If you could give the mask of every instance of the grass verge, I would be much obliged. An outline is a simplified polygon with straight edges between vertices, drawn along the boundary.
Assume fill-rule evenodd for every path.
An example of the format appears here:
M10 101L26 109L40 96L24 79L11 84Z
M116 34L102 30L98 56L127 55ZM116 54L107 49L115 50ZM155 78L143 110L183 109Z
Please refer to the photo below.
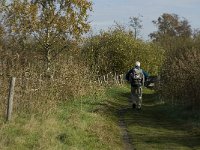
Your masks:
M118 106L114 99L109 92L103 91L94 95L73 100L60 104L55 110L47 115L41 114L18 114L13 116L11 122L7 123L0 119L0 149L4 150L5 149L45 149L52 150L56 149L60 149L67 150L65 149L76 150L88 150L101 149L110 150L114 149L119 150L123 149L123 142L121 136L120 129L118 125L118 119L116 113Z

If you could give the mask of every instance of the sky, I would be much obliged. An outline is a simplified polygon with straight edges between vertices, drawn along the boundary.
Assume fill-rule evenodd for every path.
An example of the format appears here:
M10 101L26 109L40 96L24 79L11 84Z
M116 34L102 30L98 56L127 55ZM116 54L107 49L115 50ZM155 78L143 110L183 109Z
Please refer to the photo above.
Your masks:
M102 29L104 30L108 30L107 29L115 24L114 21L118 22L118 23L123 25L128 26L130 19L128 18L133 17L143 16L139 18L143 21L142 22L143 27L140 34L140 37L146 40L150 39L149 38L148 35L154 31L158 29L153 25L152 21L157 19L164 13L177 14L180 18L184 18L188 20L190 25L191 25L192 29L195 28L195 29L200 28L200 0L92 0L93 4L93 10L94 11L90 12L90 16L89 20L91 23L92 28L95 33L99 33L97 32Z

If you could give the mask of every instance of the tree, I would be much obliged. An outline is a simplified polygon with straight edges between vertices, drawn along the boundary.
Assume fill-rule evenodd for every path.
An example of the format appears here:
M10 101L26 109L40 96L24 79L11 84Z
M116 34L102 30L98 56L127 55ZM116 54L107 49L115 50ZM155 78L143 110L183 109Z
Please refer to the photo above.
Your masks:
M113 29L109 29L108 31L102 31L99 35L91 36L92 37L88 38L84 44L82 49L83 57L86 58L87 63L90 67L92 71L99 74L99 75L103 75L111 72L112 73L118 73L118 74L122 73L127 70L127 67L131 67L132 63L132 59L134 60L135 56L131 59L129 57L133 56L132 54L135 50L139 42L136 41L129 33L124 31L123 28L117 26Z
M134 31L134 35L136 39L139 34L141 28L142 30L142 23L141 25L142 21L140 18L141 17L143 17L141 15L137 17L130 17L130 26L133 27Z
M153 43L147 43L133 37L129 30L125 30L125 27L121 26L118 26L111 28L107 31L103 31L97 35L91 35L91 37L87 38L82 48L83 57L87 64L94 73L98 73L100 75L104 75L108 73L117 74L125 73L128 70L133 67L135 61L139 60L142 64L142 68L152 74L157 75L160 70L160 66L162 65L164 52L163 48L160 47Z
M165 13L163 15L156 20L152 21L155 26L157 26L158 30L159 31L154 32L149 35L151 39L157 41L161 40L166 37L182 37L187 38L191 36L192 34L191 26L190 26L188 21L185 19L181 20L179 16L175 14L171 14Z
M23 43L29 40L36 41L37 44L40 45L39 51L42 53L46 61L46 71L50 70L50 66L53 59L62 51L67 49L69 42L69 40L78 39L81 35L89 30L88 11L92 9L91 6L91 2L87 0L31 0L33 1L27 0L15 0L11 2L7 0L7 4L8 5L4 4L3 15L4 13L3 19L3 23L5 27L7 34L16 38L20 38Z

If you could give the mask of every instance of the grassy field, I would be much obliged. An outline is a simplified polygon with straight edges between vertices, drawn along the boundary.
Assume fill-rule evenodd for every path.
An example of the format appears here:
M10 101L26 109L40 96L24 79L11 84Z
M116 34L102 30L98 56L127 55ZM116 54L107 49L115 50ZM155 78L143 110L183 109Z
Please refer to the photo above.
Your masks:
M92 150L96 149L109 150L122 150L124 147L122 136L122 132L119 126L119 110L125 109L124 120L127 124L128 130L132 138L131 141L137 150L161 150L165 149L184 150L196 150L200 149L200 115L192 113L181 108L178 109L167 105L160 102L154 92L146 89L144 92L144 101L143 109L140 111L133 110L129 102L130 93L129 92L129 87L112 87L95 95L73 100L60 104L56 110L48 115L38 114L22 114L14 115L12 121L9 123L5 123L3 119L0 120L0 150L9 150L18 149L23 150L30 149L67 150Z

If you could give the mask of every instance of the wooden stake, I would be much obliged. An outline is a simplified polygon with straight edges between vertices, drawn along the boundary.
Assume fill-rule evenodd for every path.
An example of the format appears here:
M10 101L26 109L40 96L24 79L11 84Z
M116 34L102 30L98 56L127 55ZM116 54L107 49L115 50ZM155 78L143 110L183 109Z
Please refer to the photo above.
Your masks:
M16 78L14 77L12 77L10 82L9 93L8 98L7 113L7 119L6 117L7 121L10 121L11 120L11 116L13 107L13 103L14 91L15 82Z

